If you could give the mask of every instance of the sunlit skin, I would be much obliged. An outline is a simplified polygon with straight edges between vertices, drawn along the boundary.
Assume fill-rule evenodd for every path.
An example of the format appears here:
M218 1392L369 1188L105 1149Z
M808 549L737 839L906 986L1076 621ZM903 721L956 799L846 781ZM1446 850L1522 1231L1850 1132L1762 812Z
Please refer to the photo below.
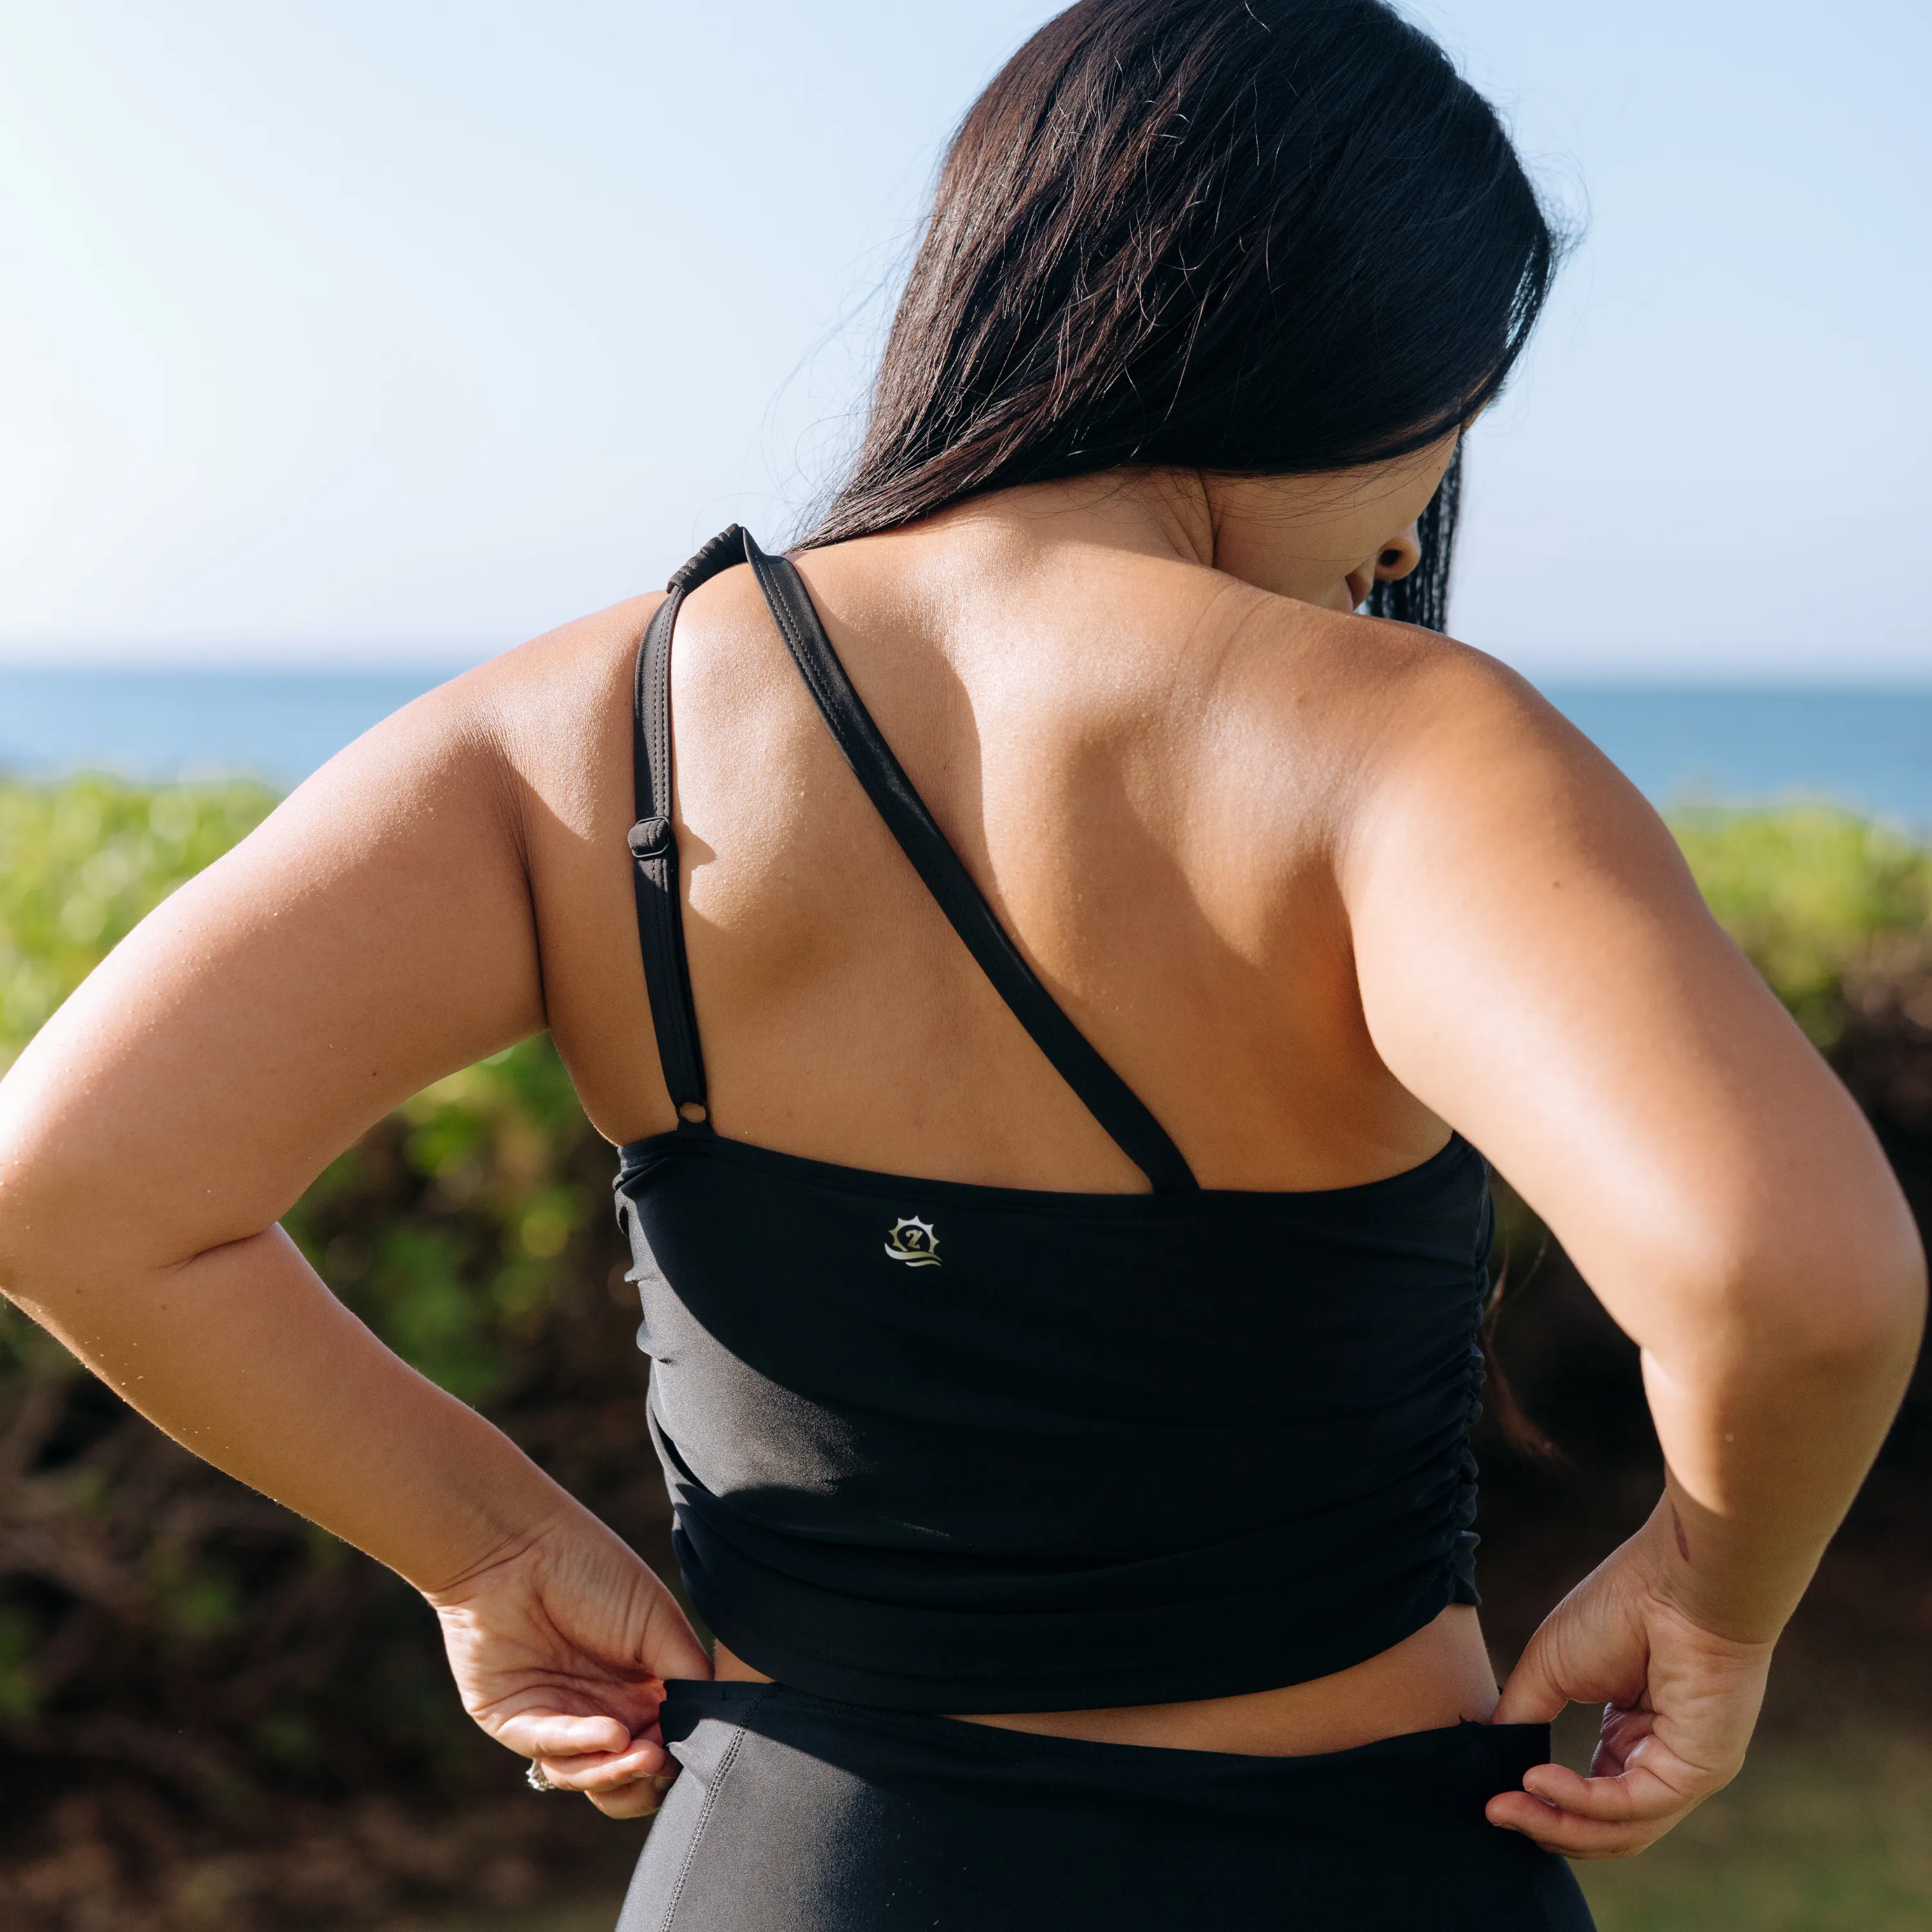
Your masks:
M1591 1778L1546 1766L1489 1806L1492 1821L1575 1856L1619 1856L1653 1840L1738 1768L1776 1637L1876 1449L1910 1367L1922 1316L1922 1261L1907 1212L1858 1112L1705 910L1666 830L1616 771L1520 680L1455 642L1352 614L1376 579L1414 567L1416 522L1452 452L1448 441L1397 462L1312 479L1125 473L994 495L909 530L802 559L832 638L889 740L1047 986L1171 1131L1205 1186L1268 1190L1348 1186L1412 1167L1460 1129L1511 1178L1641 1349L1669 1479L1658 1514L1551 1616L1498 1696L1475 1611L1454 1608L1400 1646L1334 1678L1210 1702L977 1720L1112 1741L1264 1754L1321 1751L1468 1718L1547 1719L1570 1697L1613 1705ZM632 657L652 597L567 626L429 694L349 748L119 947L0 1083L0 1286L178 1440L396 1568L436 1608L464 1702L484 1730L615 1816L652 1810L674 1772L654 1726L659 1682L712 1670L669 1593L633 1554L485 1422L403 1366L335 1301L274 1222L337 1151L426 1083L548 1025L599 1130L621 1142L670 1126L638 953L628 868ZM680 621L674 675L686 928L718 1131L820 1160L971 1182L1132 1192L1145 1183L1042 1060L926 898L832 744L742 569L698 592Z

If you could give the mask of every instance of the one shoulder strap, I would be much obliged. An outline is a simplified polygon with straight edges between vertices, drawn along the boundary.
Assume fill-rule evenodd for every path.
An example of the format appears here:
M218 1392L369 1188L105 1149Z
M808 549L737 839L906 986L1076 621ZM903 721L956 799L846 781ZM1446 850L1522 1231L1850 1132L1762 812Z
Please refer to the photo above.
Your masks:
M926 808L855 690L827 636L802 578L788 560L766 555L747 536L743 547L775 622L826 724L865 790L927 888L988 980L1062 1078L1160 1194L1194 1191L1198 1186L1180 1152L1150 1112L1082 1034L1038 980Z
M685 1120L694 1125L708 1118L707 1090L682 933L676 845L673 828L674 796L670 691L670 646L678 611L686 596L718 572L746 560L746 534L735 525L712 540L670 580L666 597L648 623L638 650L634 678L633 757L635 820L628 833L640 942L662 1072L674 1104Z

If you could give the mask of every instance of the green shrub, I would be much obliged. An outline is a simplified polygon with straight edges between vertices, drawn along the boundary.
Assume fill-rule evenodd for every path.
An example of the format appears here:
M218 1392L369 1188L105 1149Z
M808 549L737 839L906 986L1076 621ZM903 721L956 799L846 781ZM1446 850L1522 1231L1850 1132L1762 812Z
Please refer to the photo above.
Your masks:
M346 1151L313 1185L287 1220L288 1229L322 1276L403 1358L466 1402L484 1406L516 1387L518 1362L542 1329L560 1262L582 1229L608 1209L575 1174L575 1162L598 1144L583 1118L567 1075L546 1036L538 1036L437 1083L400 1108L388 1132ZM416 1196L416 1210L404 1216L384 1212L398 1184Z
M51 787L0 781L0 1070L104 954L162 899L250 831L274 807L275 794L258 784L236 782L147 788L90 776Z
M1932 908L1932 860L1922 845L1853 814L1824 805L1800 805L1760 812L1700 808L1672 814L1671 826L1714 912L1819 1046L1834 1046L1845 1026L1848 989L1871 972L1922 969L1924 937Z

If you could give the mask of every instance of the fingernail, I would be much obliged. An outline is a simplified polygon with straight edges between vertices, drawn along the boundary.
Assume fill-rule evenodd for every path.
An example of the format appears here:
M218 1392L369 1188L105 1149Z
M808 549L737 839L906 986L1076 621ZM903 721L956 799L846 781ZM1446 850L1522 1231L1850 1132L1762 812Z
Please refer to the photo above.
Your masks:
M674 1780L676 1774L652 1774L650 1780L653 1788L661 1792L667 1790Z

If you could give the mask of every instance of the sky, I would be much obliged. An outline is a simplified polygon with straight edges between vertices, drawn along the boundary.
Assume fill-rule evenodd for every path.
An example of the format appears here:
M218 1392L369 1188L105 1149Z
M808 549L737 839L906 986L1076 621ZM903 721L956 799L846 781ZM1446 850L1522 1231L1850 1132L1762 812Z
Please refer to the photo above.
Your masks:
M734 518L777 542L836 467L946 136L981 85L1052 7L1022 0L0 0L0 662L388 668L464 664L655 584ZM1534 173L1582 236L1520 380L1473 432L1454 629L1542 680L1932 682L1932 543L1918 496L1928 436L1932 122L1919 93L1932 63L1932 10L1919 0L1409 0L1508 118Z

